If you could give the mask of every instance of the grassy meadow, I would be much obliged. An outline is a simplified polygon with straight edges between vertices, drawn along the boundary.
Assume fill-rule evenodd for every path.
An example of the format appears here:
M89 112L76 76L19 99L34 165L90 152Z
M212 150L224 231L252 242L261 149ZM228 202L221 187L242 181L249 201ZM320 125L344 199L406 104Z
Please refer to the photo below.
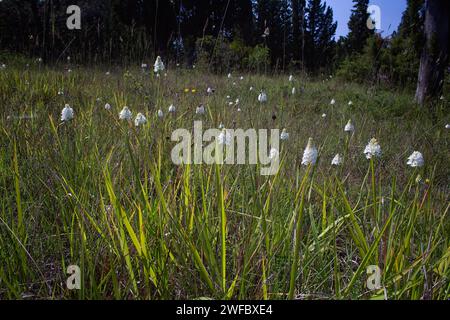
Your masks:
M347 82L327 76L311 79L295 73L291 83L288 75L257 75L232 73L232 77L213 75L198 69L169 67L167 74L157 77L138 68L84 68L61 66L48 67L34 64L30 67L7 65L0 73L0 299L446 299L450 298L450 225L449 212L450 160L449 95L438 101L434 113L413 104L413 92ZM170 154L176 142L171 141L171 133L178 128L192 129L194 120L202 120L204 128L224 128L288 129L289 139L280 143L281 167L275 176L260 176L259 165L173 165ZM313 138L320 155L315 166L301 166L302 156L309 137ZM138 128L131 122L118 120L123 106L128 106L135 116L140 111L149 121ZM66 285L69 265L79 265L82 277L80 290L69 290ZM367 266L377 265L381 271L381 288L370 290L367 286ZM362 152L371 138L377 138L382 148L382 157L368 160ZM418 169L407 166L407 158L415 149L423 154L426 165ZM74 110L74 120L61 122L61 111L67 102ZM345 158L342 166L331 166L331 160L338 152ZM260 104L257 99L260 89L267 91L268 103ZM350 118L355 126L354 134L344 133L344 127ZM203 102L206 108L206 115L195 115L196 107ZM177 106L174 114L167 113L170 104ZM212 95L205 94L208 87L216 89ZM162 119L157 114L159 108L165 113Z

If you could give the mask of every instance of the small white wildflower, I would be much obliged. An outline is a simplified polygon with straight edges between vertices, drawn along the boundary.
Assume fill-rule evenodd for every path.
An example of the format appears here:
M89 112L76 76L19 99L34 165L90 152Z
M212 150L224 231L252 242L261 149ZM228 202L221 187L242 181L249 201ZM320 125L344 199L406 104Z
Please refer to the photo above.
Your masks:
M196 113L197 115L201 115L205 114L205 107L202 105L198 106L196 109Z
M224 128L217 138L217 141L219 145L230 145L232 141L232 136L230 132L225 129Z
M111 105L108 103L106 103L104 107L106 111L107 110L111 110Z
M231 100L228 104L229 106L233 106L234 104Z
M440 97L441 102L442 101L445 99L443 95Z
M64 93L61 89L59 92L58 90L58 95L64 95Z
M227 75L228 79L231 79L232 77L231 73L230 73Z
M264 32L262 36L264 38L268 37L270 35L270 31L268 27L266 27Z
M110 71L108 71L104 74L108 76L110 75Z
M223 123L220 123L219 128L219 129L223 129L224 127Z
M175 113L176 112L176 108L172 103L169 107L168 112L171 113Z
M420 167L424 166L424 159L422 153L418 152L419 151L414 151L408 158L407 163L410 167L417 168L415 167Z
M68 69L67 72L70 73L72 72L72 69Z
M291 92L293 96L294 94L295 96L296 90L296 89L297 88L293 87Z
M237 112L241 112L241 108L239 108L238 107Z
M254 89L252 85L249 89L249 91L253 91Z
M283 141L285 141L289 139L289 134L285 128L282 131L281 136L280 134L280 139Z
M66 104L61 113L61 121L68 121L74 118L74 112L72 108L67 104Z
M120 113L119 114L119 119L122 120L131 120L132 116L132 113L127 106L124 106Z
M277 149L273 148L272 147L269 153L269 159L272 161L276 160L277 158L278 160L279 155L279 151Z
M260 103L264 103L267 102L267 95L262 89L260 93L258 96L258 100Z
M341 156L339 155L341 154L336 154L334 158L332 160L331 165L338 166L342 164L343 162L343 160Z
M293 75L290 75L289 78L289 82L292 82L294 79Z
M328 117L327 116L324 112L321 117L324 118Z
M349 106L353 105L353 102L350 100L348 103Z
M311 138L309 138L308 143L304 151L304 152L302 160L302 165L308 165L312 164L313 165L315 164L317 160L318 152L314 145L313 144L313 139Z
M364 154L365 154L367 159L370 159L375 156L376 157L380 157L381 155L381 147L378 142L377 139L373 138L369 141L369 142L367 146L365 147Z
M331 105L335 105L336 102L335 99L332 99L330 102Z
M157 115L159 118L163 118L164 116L164 114L162 110L160 108L157 113Z
M165 67L160 56L157 56L157 57L154 64L154 72L158 74L166 69L165 68Z
M242 75L240 78L241 81L245 79L244 78Z
M228 95L227 94L226 99L230 99L232 98Z
M354 132L355 130L354 126L351 120L350 119L344 128L344 132Z
M240 102L240 100L238 97L235 101L235 103L237 106Z
M146 123L147 121L146 117L141 113L138 113L136 117L134 122L136 127L137 127Z
M209 94L209 95L213 93L215 91L210 87L208 87L207 90L207 94Z
M450 129L450 124L446 124L445 127L446 129Z

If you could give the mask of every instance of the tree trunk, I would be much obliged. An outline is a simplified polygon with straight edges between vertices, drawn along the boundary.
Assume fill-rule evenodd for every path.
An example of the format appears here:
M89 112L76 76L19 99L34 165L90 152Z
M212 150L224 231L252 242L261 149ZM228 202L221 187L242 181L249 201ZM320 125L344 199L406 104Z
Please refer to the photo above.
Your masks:
M428 99L435 97L441 94L442 90L445 68L448 64L449 44L449 31L450 27L449 23L450 5L450 0L426 0L425 5L425 20L424 25L426 41L421 57L416 94L415 98L417 103L424 105Z

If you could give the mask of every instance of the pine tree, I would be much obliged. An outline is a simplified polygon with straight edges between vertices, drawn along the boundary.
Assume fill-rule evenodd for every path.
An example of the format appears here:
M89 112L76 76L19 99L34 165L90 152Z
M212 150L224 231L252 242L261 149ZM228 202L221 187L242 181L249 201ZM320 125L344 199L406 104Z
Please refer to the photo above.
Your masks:
M309 0L306 10L307 16L306 29L307 65L311 71L317 71L318 68L326 66L332 58L335 44L334 37L337 27L337 23L333 21L333 10L320 0Z
M347 39L347 49L349 54L357 53L361 53L369 37L374 34L374 30L369 29L367 26L367 22L370 17L369 13L367 12L369 0L353 0L354 4L350 18L348 23L349 33Z

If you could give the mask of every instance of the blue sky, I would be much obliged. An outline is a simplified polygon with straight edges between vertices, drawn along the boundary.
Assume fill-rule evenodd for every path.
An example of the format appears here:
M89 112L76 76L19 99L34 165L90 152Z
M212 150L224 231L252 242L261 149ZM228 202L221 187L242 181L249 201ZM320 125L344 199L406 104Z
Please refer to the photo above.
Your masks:
M406 0L372 0L369 4L379 6L381 10L381 30L383 31L382 35L385 36L392 34L397 28L401 20L402 14L406 7ZM347 25L353 5L353 0L325 0L329 6L333 7L334 18L338 23L336 38L347 35L348 33L348 29Z

